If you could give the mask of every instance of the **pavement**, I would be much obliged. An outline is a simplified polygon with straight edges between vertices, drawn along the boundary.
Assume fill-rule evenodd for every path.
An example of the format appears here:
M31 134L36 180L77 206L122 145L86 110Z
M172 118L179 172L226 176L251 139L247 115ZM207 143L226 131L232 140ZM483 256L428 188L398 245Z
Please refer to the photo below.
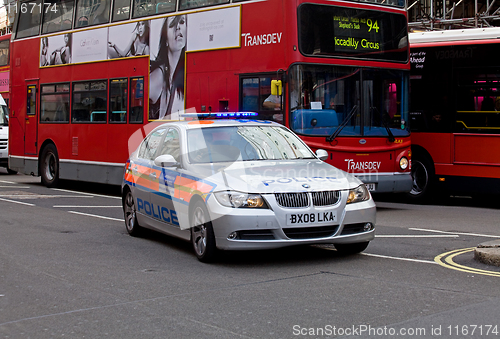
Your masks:
M489 265L500 266L500 240L494 240L479 244L476 248L474 252L474 258L478 261Z

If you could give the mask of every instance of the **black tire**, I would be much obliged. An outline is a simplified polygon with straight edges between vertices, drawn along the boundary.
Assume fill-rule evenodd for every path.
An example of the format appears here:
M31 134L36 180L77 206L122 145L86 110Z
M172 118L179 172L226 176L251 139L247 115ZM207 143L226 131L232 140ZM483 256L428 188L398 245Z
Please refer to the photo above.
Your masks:
M407 197L412 201L417 202L422 202L430 199L432 195L434 189L435 173L433 164L431 160L424 156L417 156L412 159L412 167L411 172L413 183L411 191L407 193Z
M124 216L126 229L129 235L136 237L143 235L144 230L139 224L137 220L135 204L133 196L131 190L127 189L122 201L123 205Z
M59 182L59 162L58 155L56 147L52 144L48 144L43 150L41 155L40 162L40 171L42 184L49 188L56 187Z
M368 246L369 245L369 241L365 242L347 244L334 244L334 245L336 249L340 254L345 255L356 254L364 251Z
M203 202L197 201L193 206L190 219L191 233L191 240L194 252L199 261L207 263L215 260L217 252L215 237L212 224L210 220L209 214L207 209Z
M17 174L18 172L19 171L12 170L9 168L7 168L7 170L8 174L13 175Z

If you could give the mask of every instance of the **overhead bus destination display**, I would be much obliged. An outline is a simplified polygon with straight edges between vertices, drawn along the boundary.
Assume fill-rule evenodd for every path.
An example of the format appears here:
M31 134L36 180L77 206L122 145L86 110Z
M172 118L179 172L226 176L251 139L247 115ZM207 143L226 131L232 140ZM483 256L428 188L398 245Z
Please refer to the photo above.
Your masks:
M328 5L305 4L299 7L299 42L300 50L304 55L313 56L326 56L348 57L401 62L407 62L408 58L407 23L406 17L401 14L382 12L351 8L339 7Z

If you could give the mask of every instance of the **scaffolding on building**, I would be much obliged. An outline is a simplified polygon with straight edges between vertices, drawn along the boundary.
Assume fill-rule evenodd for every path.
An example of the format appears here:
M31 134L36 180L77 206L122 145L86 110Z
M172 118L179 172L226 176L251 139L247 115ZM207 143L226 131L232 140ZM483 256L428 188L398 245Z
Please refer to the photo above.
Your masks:
M438 30L477 28L500 26L500 0L408 0L408 9L409 27L411 32L421 31Z

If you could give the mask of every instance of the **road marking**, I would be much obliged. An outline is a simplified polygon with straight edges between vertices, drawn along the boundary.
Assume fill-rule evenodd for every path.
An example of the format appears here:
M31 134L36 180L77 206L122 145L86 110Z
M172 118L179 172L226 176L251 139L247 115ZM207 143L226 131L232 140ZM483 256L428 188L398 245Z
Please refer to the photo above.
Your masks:
M0 180L1 183L14 184L16 184L16 182L12 182L8 181Z
M122 206L88 206L70 205L54 205L53 208L122 208Z
M51 198L90 198L86 196L80 196L60 195L48 195L36 194L31 194L20 195L12 194L0 194L0 197L6 197L24 199L32 199Z
M376 238L457 238L460 236L458 235L375 235Z
M112 196L97 194L90 193L77 191L74 191L62 189L53 188L53 190L55 190L65 192L76 193L80 194L85 195L96 197L102 197L114 199L121 199L121 197Z
M109 220L117 221L122 222L125 220L123 219L114 218L102 216L91 214L84 213L75 211L67 211L70 213L87 216L104 219Z
M27 189L32 188L29 186L25 186L9 185L1 185L0 188L6 188Z
M406 258L396 257L381 255L365 253L360 253L361 255L375 257L387 259L391 259L395 260L406 261L422 263L431 264L437 264L437 262L433 261L416 259Z
M500 236L491 235L472 233L456 232L452 232L436 230L427 229L417 228L409 228L410 230L423 231L438 233L449 234L465 235L470 236L475 236L493 238L500 238Z
M36 205L28 203L22 202L17 201L8 199L0 198L1 201L4 201L14 203L30 206L36 206Z
M500 272L491 271L473 268L458 264L453 261L456 256L474 251L476 247L471 247L473 248L468 248L455 250L441 254L435 257L435 261L440 265L447 268L468 273L474 274L478 274L496 277L500 277Z

